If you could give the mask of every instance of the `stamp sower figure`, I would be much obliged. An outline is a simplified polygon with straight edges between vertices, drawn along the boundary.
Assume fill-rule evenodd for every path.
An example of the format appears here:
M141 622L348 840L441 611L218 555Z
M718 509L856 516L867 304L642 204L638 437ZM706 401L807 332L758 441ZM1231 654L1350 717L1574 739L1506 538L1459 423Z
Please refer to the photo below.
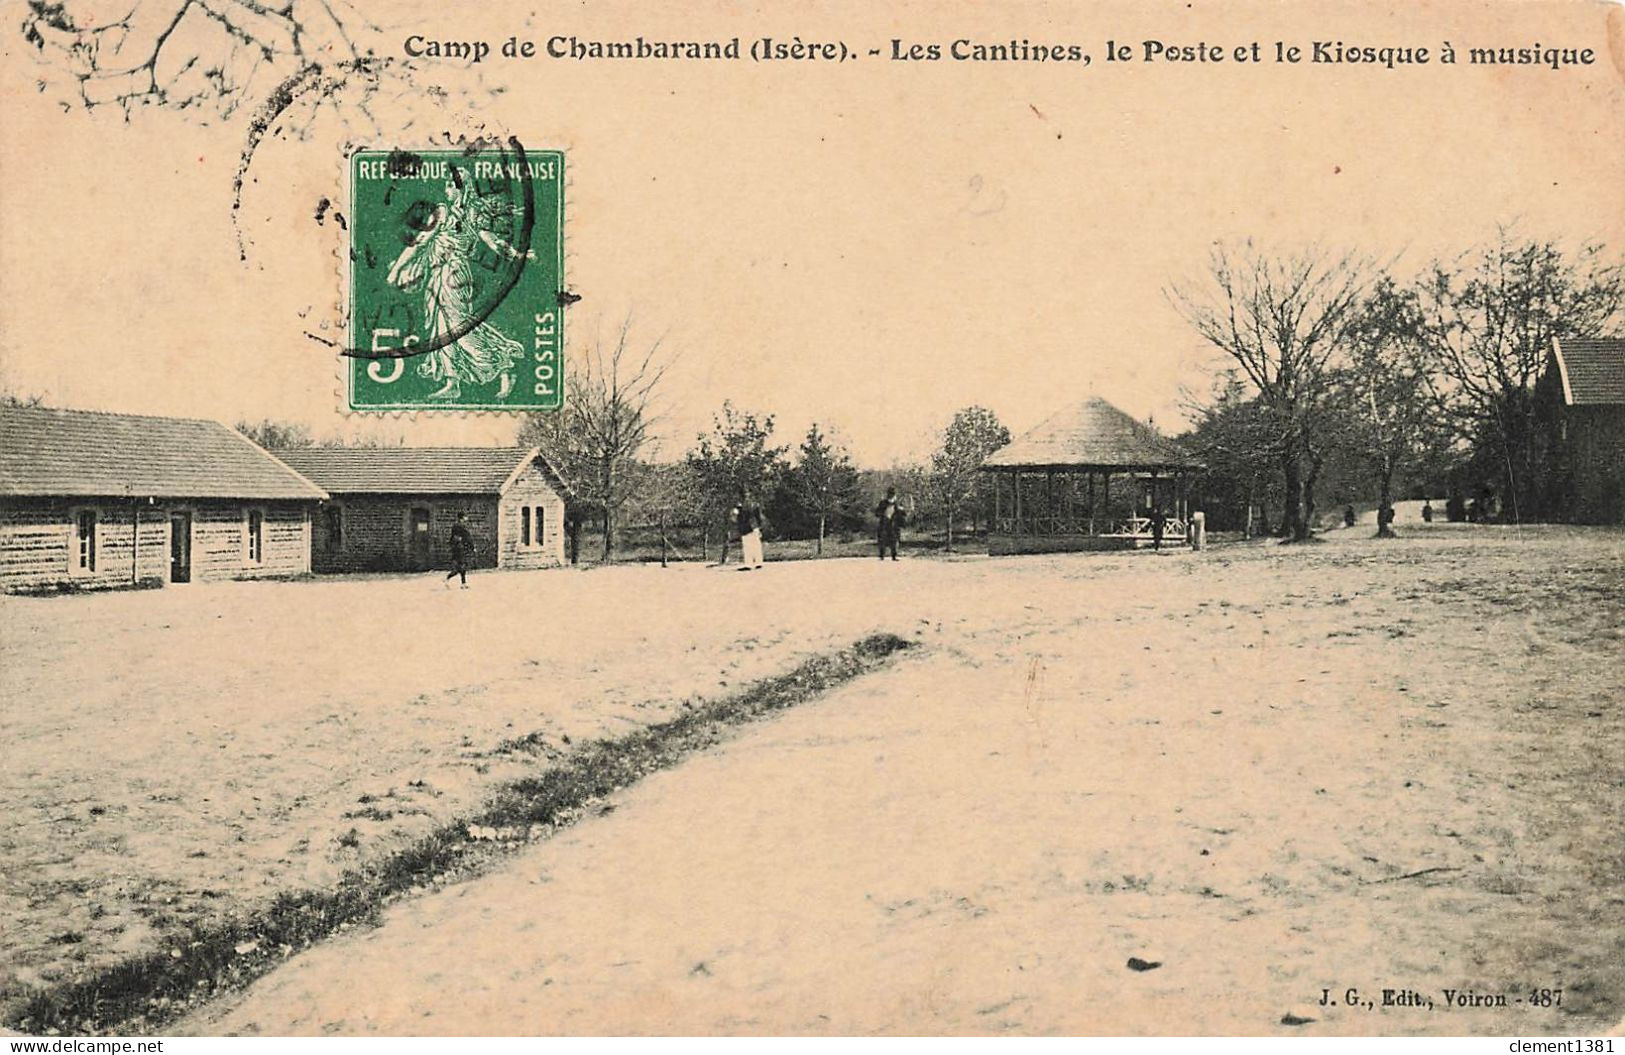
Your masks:
M884 560L889 549L892 561L898 560L898 546L905 515L897 500L896 487L888 487L884 498L876 505L878 553L879 559Z
M456 577L461 579L461 588L468 589L467 572L473 548L473 541L471 533L466 523L466 515L460 512L450 531L450 547L454 567L444 579L448 589L452 578Z
M446 201L429 214L422 230L391 265L387 280L402 290L421 285L423 299L423 341L437 346L425 355L416 370L421 377L444 382L429 398L458 399L463 379L483 385L501 377L498 399L506 398L513 386L512 366L524 358L524 347L484 321L475 322L476 285L472 263L478 243L509 259L535 259L534 251L521 253L493 230L511 216L514 203L491 196L475 195L462 169L452 168L452 179L445 184Z
M740 570L759 569L763 567L764 559L762 540L762 514L760 509L747 494L735 508L736 525L740 537L742 566Z

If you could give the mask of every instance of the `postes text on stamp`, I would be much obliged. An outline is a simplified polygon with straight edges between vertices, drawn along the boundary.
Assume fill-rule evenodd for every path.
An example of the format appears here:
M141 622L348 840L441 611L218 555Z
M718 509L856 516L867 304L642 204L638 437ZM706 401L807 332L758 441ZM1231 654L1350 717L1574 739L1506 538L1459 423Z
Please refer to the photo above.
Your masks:
M563 153L556 151L527 152L516 140L446 150L359 150L350 157L349 347L345 348L348 407L354 411L439 410L541 410L558 408L563 402Z

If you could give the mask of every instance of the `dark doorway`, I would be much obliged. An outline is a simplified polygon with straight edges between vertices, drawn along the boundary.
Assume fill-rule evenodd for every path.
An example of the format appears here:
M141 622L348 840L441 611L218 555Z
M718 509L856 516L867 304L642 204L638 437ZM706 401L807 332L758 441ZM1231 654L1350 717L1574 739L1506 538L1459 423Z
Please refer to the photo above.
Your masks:
M431 566L432 542L431 524L432 520L431 510L423 507L415 507L410 510L409 519L408 557L411 570L418 571L428 570Z
M191 578L192 518L190 513L179 512L170 514L170 571L169 578L171 583L189 583Z

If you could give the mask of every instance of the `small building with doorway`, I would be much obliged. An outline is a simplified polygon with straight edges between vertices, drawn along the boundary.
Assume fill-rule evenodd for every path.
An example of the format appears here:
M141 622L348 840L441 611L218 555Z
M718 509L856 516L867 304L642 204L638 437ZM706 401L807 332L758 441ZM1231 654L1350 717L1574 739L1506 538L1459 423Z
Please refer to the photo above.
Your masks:
M542 568L565 563L565 481L536 448L302 448L278 450L275 455L326 491L329 497L315 513L311 543L311 565L316 572L408 572L450 567L450 530L461 513L474 540L473 568Z
M1625 337L1582 339L1554 340L1545 370L1535 389L1538 411L1546 427L1547 477L1543 505L1553 516L1572 523L1625 524Z
M310 572L311 514L326 493L242 435L219 422L36 407L0 406L0 588L10 591L46 591L293 576Z
M989 553L996 554L1140 548L1154 545L1159 512L1164 540L1178 544L1186 533L1187 476L1201 466L1175 443L1098 396L1062 410L988 457L980 468L994 477L995 512L989 536Z

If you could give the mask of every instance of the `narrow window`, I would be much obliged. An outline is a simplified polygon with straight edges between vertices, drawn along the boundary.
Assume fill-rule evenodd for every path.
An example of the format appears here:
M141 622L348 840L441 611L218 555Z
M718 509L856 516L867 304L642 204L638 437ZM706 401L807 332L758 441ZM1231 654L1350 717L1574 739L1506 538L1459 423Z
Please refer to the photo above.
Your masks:
M535 542L538 547L543 546L545 541L544 534L544 507L540 506L536 506L534 510L535 536Z
M529 507L522 507L521 512L521 534L520 545L528 547L531 543L531 512Z
M341 550L343 546L343 523L342 508L335 505L327 507L326 514L327 538L327 545L330 550Z
M259 510L250 510L247 514L247 558L250 563L261 563L263 559L263 513Z
M97 515L94 510L83 510L78 513L76 528L77 543L76 566L77 570L94 573L96 566L96 531Z

